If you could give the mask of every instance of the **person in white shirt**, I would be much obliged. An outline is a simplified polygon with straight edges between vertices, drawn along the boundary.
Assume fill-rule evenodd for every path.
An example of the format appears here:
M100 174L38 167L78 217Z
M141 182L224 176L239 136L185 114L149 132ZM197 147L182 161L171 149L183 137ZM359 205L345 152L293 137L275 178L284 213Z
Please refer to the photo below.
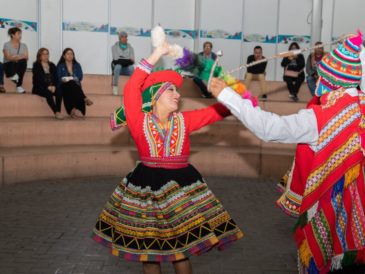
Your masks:
M259 138L267 142L290 143L297 143L298 145L290 186L276 204L286 213L299 219L294 229L295 240L297 245L300 273L327 273L346 274L365 273L365 181L364 176L365 164L365 94L360 90L365 90L364 76L365 72L365 54L364 49L360 52L362 41L362 33L347 39L335 49L323 57L318 66L319 78L315 94L320 97L320 105L313 105L294 114L282 116L254 107L250 101L238 95L220 79L213 78L208 88L217 99L223 104L251 131ZM299 148L306 148L306 158L301 157Z

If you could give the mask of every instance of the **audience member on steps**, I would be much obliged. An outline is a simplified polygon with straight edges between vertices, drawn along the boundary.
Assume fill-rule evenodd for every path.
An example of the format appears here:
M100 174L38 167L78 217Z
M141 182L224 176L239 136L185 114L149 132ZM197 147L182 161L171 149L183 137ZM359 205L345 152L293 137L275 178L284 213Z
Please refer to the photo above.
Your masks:
M304 82L305 76L304 72L305 62L304 56L300 53L298 54L294 54L288 57L286 57L282 60L281 65L284 69L283 79L286 83L289 91L289 98L294 101L298 101L298 97L297 95L302 84ZM298 43L294 42L289 45L289 51L294 51L300 49Z
M4 87L4 73L3 64L4 63L0 62L0 93L5 93L6 91Z
M124 31L119 32L119 40L112 47L112 54L113 62L112 60L113 82L113 94L118 96L118 88L119 76L122 75L130 76L134 71L134 66L133 66L135 58L134 55L134 50L132 46L128 42L128 34Z
M85 96L81 86L81 82L83 77L83 74L81 66L76 60L73 49L69 48L65 48L63 52L61 57L57 65L57 79L59 87L62 93L65 107L68 114L73 118L83 118L86 112L85 105L93 105L93 102Z
M52 110L55 115L55 118L62 120L63 118L61 112L62 94L60 89L57 84L57 70L55 64L49 61L49 52L47 48L42 48L38 50L36 60L33 64L33 70L32 68L33 76L33 84L32 93L46 98L48 104Z
M22 34L22 30L17 27L13 27L8 30L8 34L10 37L10 41L6 42L3 47L4 61L4 69L6 76L11 78L12 81L16 83L16 91L19 93L24 93L25 91L22 86L23 82L23 78L27 67L28 53L28 49L25 43L21 43Z

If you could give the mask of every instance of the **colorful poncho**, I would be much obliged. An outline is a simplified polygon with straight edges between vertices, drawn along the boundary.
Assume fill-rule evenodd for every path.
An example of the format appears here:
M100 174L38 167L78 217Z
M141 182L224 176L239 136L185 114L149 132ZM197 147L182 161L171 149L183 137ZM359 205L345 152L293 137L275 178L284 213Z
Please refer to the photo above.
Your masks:
M365 263L365 198L363 145L360 141L364 139L365 127L365 95L361 93L357 96L352 96L340 89L321 97L321 106L312 106L318 120L319 139L316 146L298 145L294 168L291 175L289 188L278 201L278 205L290 215L298 217L298 222L294 230L294 235L299 251L300 260L305 269L309 274L318 273L326 273L331 270L358 263Z

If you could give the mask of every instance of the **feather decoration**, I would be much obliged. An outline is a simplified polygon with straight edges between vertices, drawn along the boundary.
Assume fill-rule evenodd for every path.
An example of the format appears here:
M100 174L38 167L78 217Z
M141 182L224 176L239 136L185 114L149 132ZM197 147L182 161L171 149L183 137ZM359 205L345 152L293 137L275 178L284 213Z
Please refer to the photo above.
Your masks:
M215 68L212 74L213 77L217 77L223 79L226 83L229 86L237 93L242 96L242 98L250 100L254 106L258 106L258 102L257 98L253 96L251 92L247 91L247 90L244 84L231 75L224 72L222 67L218 65L214 66L215 61L211 59L196 54L185 48L183 50L183 55L175 60L175 65L180 69L192 73L194 76L199 78L208 83L213 67Z
M166 40L166 36L164 30L161 26L157 25L159 26L155 26L151 31L151 35L152 45L153 47L157 47L163 44Z

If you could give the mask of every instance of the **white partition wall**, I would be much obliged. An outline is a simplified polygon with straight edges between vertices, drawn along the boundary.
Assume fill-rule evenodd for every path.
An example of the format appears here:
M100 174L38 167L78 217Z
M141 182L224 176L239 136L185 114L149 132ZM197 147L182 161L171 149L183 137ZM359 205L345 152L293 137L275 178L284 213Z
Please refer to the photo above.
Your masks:
M150 34L152 18L152 0L111 0L110 13L110 36L108 48L109 64L112 60L111 53L111 48L118 39L118 34L121 29L128 33L128 41L133 47L135 52L136 62L137 62L143 57L148 56L151 52Z
M63 28L62 49L70 47L75 51L75 56L87 73L101 74L107 72L108 68L107 60L108 46L108 33L109 29L108 24L108 2L99 0L63 0Z
M266 57L273 56L276 52L278 18L279 0L264 0L248 1L244 1L243 42L243 51L242 58L243 64L245 64L249 55L253 54L253 50L256 45L262 46L263 54ZM275 80L275 65L277 60L268 62L266 72L266 79L271 80ZM241 77L244 78L245 69L241 73ZM257 20L257 18L265 18L265 20Z
M0 11L0 41L1 49L3 48L3 44L10 39L7 33L8 29L12 27L18 27L22 29L22 42L26 44L28 48L29 52L29 56L28 67L32 67L32 63L33 63L36 57L36 53L38 49L38 32L39 28L38 19L38 0L25 0L7 1L1 0L0 3L1 8ZM2 49L0 55L1 61L3 58L3 54Z
M332 33L332 38L336 39L346 34L352 33L356 33L356 30L359 29L364 33L365 29L364 10L365 1L361 0L334 0L333 18Z
M226 70L240 66L242 57L241 54L241 50L243 7L243 0L228 0L224 1L218 0L201 0L200 17L200 42L199 49L202 50L204 41L210 41L213 45L213 51L221 50L224 52L220 62Z
M293 42L297 42L301 48L310 46L311 40L310 36L311 34L311 25L310 25L312 5L312 0L279 0L278 27L278 31L277 52L283 52L288 50L289 45ZM282 80L283 70L280 64L282 60L278 60L276 64L276 75L275 80ZM305 59L308 57L309 51L304 54Z
M155 25L160 24L166 31L166 36L170 43L180 45L189 49L189 50L193 50L194 46L194 41L196 34L194 27L195 0L155 0L153 14L154 14L153 23ZM169 68L174 66L174 64L170 58L163 58L159 65L165 67Z
M49 49L50 55L50 60L56 64L57 64L62 52L62 24L59 22L62 22L62 1L58 0L39 0L40 5L39 9L40 13L39 19L39 37L40 35L39 42L40 40L39 47L45 47Z

